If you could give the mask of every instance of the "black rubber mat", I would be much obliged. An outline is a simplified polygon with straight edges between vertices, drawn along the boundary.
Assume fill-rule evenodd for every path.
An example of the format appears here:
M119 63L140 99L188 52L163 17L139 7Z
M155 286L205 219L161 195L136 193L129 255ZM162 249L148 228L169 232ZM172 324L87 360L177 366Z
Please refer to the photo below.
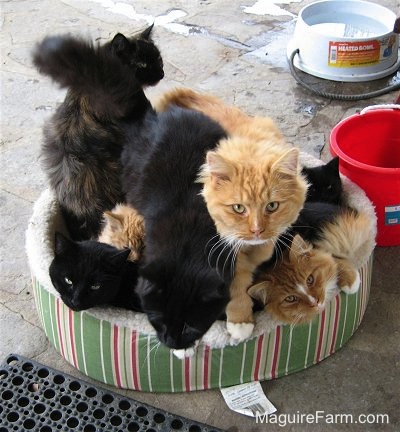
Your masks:
M0 432L24 431L47 432L67 431L84 432L119 432L152 431L222 432L222 430L179 416L106 390L83 381L22 356L11 353L0 366Z

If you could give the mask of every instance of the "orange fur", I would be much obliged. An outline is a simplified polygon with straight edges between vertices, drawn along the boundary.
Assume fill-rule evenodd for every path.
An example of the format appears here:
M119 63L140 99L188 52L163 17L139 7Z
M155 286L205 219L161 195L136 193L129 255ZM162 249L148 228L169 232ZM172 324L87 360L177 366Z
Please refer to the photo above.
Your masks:
M372 234L374 231L374 223L373 219L362 212L351 209L344 209L332 222L325 225L323 229L323 234L320 239L315 242L316 246L331 253L333 256L350 261L354 267L359 268L361 265L360 258L366 255L365 251L373 247L374 239Z
M144 221L142 216L133 208L127 205L119 204L110 212L104 212L104 226L100 235L97 241L109 244L119 249L129 248L131 252L128 259L132 261L136 261L140 258L144 245Z
M326 302L332 295L337 285L339 269L337 263L331 254L315 248L296 234L290 250L285 252L281 260L263 274L255 285L251 286L248 291L249 295L263 304L266 310L276 319L289 324L305 323L310 321L323 310Z
M364 213L348 208L344 208L340 214L331 222L326 224L323 228L321 237L315 241L315 246L320 249L331 253L336 261L338 268L338 287L342 290L349 294L356 292L359 285L359 275L358 270L363 263L363 259L366 255L366 251L372 249L375 241L374 236L370 233L374 233L374 221Z
M363 213L345 207L340 214L331 222L327 223L323 228L320 238L314 242L314 247L303 240L299 235L295 236L290 252L285 252L282 261L263 275L262 281L249 288L249 295L263 303L267 311L276 318L287 323L308 322L323 308L326 295L326 291L332 291L332 281L336 279L335 286L349 295L356 292L359 288L360 278L357 268L361 267L360 256L365 256L365 251L369 249L374 240L371 236L373 229L373 220ZM305 280L312 273L315 282L314 289L308 289ZM297 301L288 303L285 299L293 295L297 297ZM318 299L320 307L311 299ZM303 291L298 289L299 285L303 285ZM333 271L335 275L333 279Z
M237 108L226 104L214 96L195 92L189 89L176 89L164 95L156 106L158 110L166 110L171 104L200 111L219 122L228 133L228 137L220 142L215 150L207 153L206 161L200 171L198 181L203 183L203 194L210 214L221 237L235 246L237 255L234 278L230 288L231 300L227 307L228 329L235 339L244 339L250 335L253 321L251 298L247 295L247 289L251 284L253 271L261 262L271 257L276 239L296 220L304 203L307 189L307 183L300 173L298 160L299 150L286 143L281 133L271 118L263 117L250 117ZM243 333L240 326L247 328Z
M155 106L157 111L165 111L169 106L174 105L202 112L216 121L231 135L238 135L251 140L260 141L284 141L283 136L271 118L258 116L254 117L250 117L238 108L224 103L221 99L209 94L197 92L187 88L177 88L167 92L156 102Z

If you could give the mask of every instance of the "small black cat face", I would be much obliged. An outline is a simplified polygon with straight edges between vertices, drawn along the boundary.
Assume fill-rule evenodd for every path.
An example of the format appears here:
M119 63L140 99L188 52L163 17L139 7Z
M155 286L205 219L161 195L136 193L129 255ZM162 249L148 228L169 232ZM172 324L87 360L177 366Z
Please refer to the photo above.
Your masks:
M325 165L311 168L304 167L302 171L310 184L307 194L307 201L312 202L317 201L330 203L340 205L342 198L342 185L339 173L339 158L335 157Z
M122 270L129 254L129 250L120 251L111 246L93 241L74 242L69 240L60 233L56 233L55 242L55 256L49 268L50 278L55 288L60 294L62 300L67 306L76 311L84 310L99 305L112 303L118 293L121 283Z
M150 38L151 31L153 27L153 25L142 32L140 36L128 39L123 34L118 33L111 42L111 49L121 60L125 64L133 69L136 77L142 85L154 85L160 81L164 76L163 63L160 52Z
M160 341L171 349L184 349L192 346L202 337L215 321L221 317L229 299L227 287L216 274L210 272L203 278L196 277L188 278L187 274L182 278L178 271L169 277L168 272L156 263L152 263L151 268L144 269L143 273L148 274L148 278L139 278L138 291L142 309L147 315L150 322L156 331ZM187 286L182 286L181 280L184 280Z

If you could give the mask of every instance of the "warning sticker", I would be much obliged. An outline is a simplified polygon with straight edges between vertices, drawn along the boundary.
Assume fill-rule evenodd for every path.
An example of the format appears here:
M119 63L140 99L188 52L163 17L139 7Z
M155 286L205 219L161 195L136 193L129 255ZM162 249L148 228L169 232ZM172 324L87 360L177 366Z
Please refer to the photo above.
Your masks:
M386 206L385 209L385 224L388 225L393 225L400 224L400 205L397 205L393 206Z
M330 66L347 68L354 67L358 67L375 64L379 63L381 47L380 42L376 40L365 42L339 42L329 41L329 58L328 65Z

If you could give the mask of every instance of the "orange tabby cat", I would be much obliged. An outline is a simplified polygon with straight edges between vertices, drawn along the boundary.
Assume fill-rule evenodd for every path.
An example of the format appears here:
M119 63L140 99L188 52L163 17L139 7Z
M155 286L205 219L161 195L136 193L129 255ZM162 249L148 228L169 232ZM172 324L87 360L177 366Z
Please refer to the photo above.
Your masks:
M174 105L202 112L216 121L231 135L239 135L250 140L261 141L269 140L275 142L284 141L283 136L271 118L258 116L250 117L238 108L230 105L225 104L222 100L212 95L204 93L200 93L187 88L177 88L162 95L160 99L154 104L157 111L165 111L169 106Z
M127 205L122 204L118 204L113 210L104 212L104 225L97 241L109 244L119 249L129 248L131 252L127 258L131 261L136 261L140 258L144 245L144 221L142 216L133 208Z
M234 278L230 288L231 299L227 307L227 329L234 339L240 341L250 337L253 327L252 300L246 290L251 285L253 271L261 262L271 257L277 239L296 219L305 200L307 184L300 172L298 160L300 151L286 143L282 135L272 120L265 117L249 117L237 108L226 105L214 96L200 94L188 89L178 89L164 95L158 106L159 111L165 109L172 104L201 111L220 123L229 134L228 138L220 141L216 149L207 153L206 160L199 174L199 182L204 183L203 194L210 214L223 241L230 244L236 257Z
M315 248L309 243L302 239L300 235L296 235L293 239L291 248L283 253L282 259L278 261L259 278L259 282L249 288L248 292L250 296L265 305L265 310L271 314L274 318L285 323L293 324L309 322L324 309L326 301L332 297L336 290L338 279L338 266L330 253Z
M295 324L299 322L308 322L325 307L326 301L330 300L335 291L336 287L348 294L352 294L358 291L360 284L360 278L358 270L369 251L373 246L374 240L372 234L374 221L363 213L344 208L334 219L323 226L319 239L314 242L314 246L304 240L298 234L294 237L290 250L283 253L282 261L277 261L275 265L271 267L260 277L261 281L249 288L248 292L250 296L265 305L265 309L278 319L286 323Z

